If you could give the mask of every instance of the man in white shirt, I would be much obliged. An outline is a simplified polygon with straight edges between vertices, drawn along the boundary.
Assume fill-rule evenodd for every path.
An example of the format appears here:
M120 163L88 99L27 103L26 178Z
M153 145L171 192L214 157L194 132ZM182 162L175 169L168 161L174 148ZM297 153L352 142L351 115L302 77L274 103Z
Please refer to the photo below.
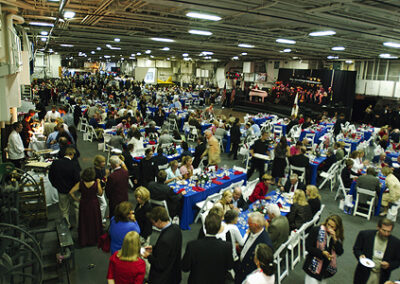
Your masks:
M15 122L12 126L13 130L10 134L8 140L8 151L9 159L17 168L21 168L21 164L23 160L25 157L25 152L24 154L25 149L23 143L20 133L22 131L23 127L21 122Z
M46 113L45 117L45 121L48 122L52 122L56 121L56 119L60 117L60 113L56 110L56 106L54 105L53 105L51 110Z
M246 276L250 273L257 268L254 262L253 258L255 249L258 243L265 243L273 249L272 241L270 239L268 233L264 229L265 221L264 217L261 213L257 212L253 212L249 214L248 220L249 230L250 232L246 240L243 248L240 255L240 264L236 266L237 268L236 270L235 283L242 283Z

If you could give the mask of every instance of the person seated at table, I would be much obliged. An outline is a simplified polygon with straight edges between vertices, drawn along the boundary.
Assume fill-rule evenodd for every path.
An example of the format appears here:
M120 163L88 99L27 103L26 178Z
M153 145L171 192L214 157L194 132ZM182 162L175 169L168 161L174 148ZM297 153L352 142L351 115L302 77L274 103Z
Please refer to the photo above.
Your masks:
M323 172L328 172L332 165L337 162L337 160L336 156L334 152L334 149L330 147L330 148L327 149L326 155L326 159L318 166L318 170L322 171Z
M154 120L156 123L156 125L161 127L163 124L165 120L165 113L161 104L157 106L159 107L158 108L154 115Z
M169 214L171 218L178 216L181 211L182 207L181 201L182 199L182 195L186 194L186 191L181 192L183 193L176 194L171 187L166 184L167 173L163 170L158 172L157 181L153 181L149 182L147 187L150 192L151 199L162 201L165 200L167 204Z
M297 189L305 190L306 188L304 184L300 180L299 182L298 175L295 173L294 173L290 175L289 180L288 178L284 186L280 188L282 192L293 192Z
M200 132L201 130L201 125L200 123L196 118L194 113L192 113L189 115L188 122L190 126L195 126Z
M357 180L357 188L361 188L369 190L374 191L376 192L377 196L379 196L381 188L381 186L378 177L377 179L377 174L374 168L372 167L368 167L366 171L366 174L364 175L359 176ZM361 195L360 194L360 198L359 203L366 204L367 200L368 200L369 196Z
M307 150L306 149L303 145L301 148L301 153L298 155L293 156L289 157L289 164L296 167L305 168L306 172L305 177L306 177L306 181L309 180L310 172L310 165L309 158L305 156Z
M290 147L290 156L294 156L299 154L301 153L301 149L302 145L303 145L301 141L297 141L296 144Z
M308 199L308 202L311 208L312 214L313 215L314 215L320 210L321 206L321 197L319 193L318 188L314 185L307 185L306 190L306 195Z
M120 129L117 129L116 134L111 137L109 143L108 141L108 145L112 147L113 148L117 149L122 150L125 145L125 137L124 132L122 128L118 128Z
M187 156L192 157L192 154L190 150L189 152L189 147L187 142L183 141L181 144L181 147L183 151L182 150L181 157Z
M346 166L343 169L341 173L341 177L345 188L350 188L353 181L353 176L360 176L360 173L355 172L352 170L353 164L354 166L354 161L350 159L347 159L345 163Z
M114 116L110 111L107 115L107 117L105 127L106 129L110 129L115 126L117 125L117 123L115 119L114 120Z
M257 269L250 273L243 282L243 284L263 283L264 284L274 284L275 282L276 265L274 262L274 256L273 251L267 244L259 243L255 249L254 258L254 262L257 268Z
M251 126L249 127L252 129L253 135L257 137L261 136L261 130L258 124L256 123L252 120L250 122Z
M248 121L245 125L245 131L246 131L245 135L247 140L251 139L255 137L254 131L251 127L251 123L249 122Z
M217 201L218 204L219 202L222 206L224 214L229 210L234 208L233 203L232 205L232 200L233 196L231 191L229 190L225 190L222 195L221 199Z
M153 157L154 162L156 167L159 169L160 169L160 167L166 166L168 163L168 159L164 154L164 150L163 148L159 146L157 150L157 156Z
M174 140L172 136L172 135L169 134L168 130L164 129L161 134L158 140L159 144L161 145L166 144L170 144L174 142Z
M236 210L231 209L226 211L224 218L227 233L226 234L226 241L231 243L232 245L232 253L234 261L238 260L237 249L236 251L237 246L242 247L243 247L244 243L244 239L240 233L238 226L236 225L238 221L239 216L239 212Z
M94 129L99 128L99 124L100 120L99 115L97 112L89 119L89 125L93 126Z
M216 120L213 120L212 124L209 129L210 131L211 129L212 134L215 135L216 131L216 130L219 126L219 121L215 119Z
M272 181L272 176L268 174L264 174L262 177L261 181L256 185L252 193L249 197L249 202L252 203L258 200L269 199L271 198L265 195L268 193L268 188Z
M242 191L241 187L238 186L234 188L233 193L232 199L232 203L234 206L234 208L245 210L247 210L249 206L249 205L244 199L242 195Z
M179 165L178 161L174 160L170 162L169 167L166 171L167 176L166 177L165 183L169 185L170 185L176 182L177 181L182 179L182 176L179 169Z
M379 156L375 156L373 159L373 163L379 168L381 168L389 166L390 160L391 159L387 157L386 153L382 152Z
M152 120L149 124L149 127L146 127L145 130L146 136L148 136L152 133L156 133L157 135L159 134L156 128L156 123L153 121Z
M388 190L383 193L382 198L381 204L383 208L383 212L379 215L384 217L387 213L390 205L395 203L399 203L400 199L400 183L398 179L393 175L392 170L392 169L388 167L384 167L381 171L384 176L386 177L385 180L385 185Z
M389 144L389 137L388 135L384 135L379 141L379 144L382 148L383 149L386 151L388 146L389 146L390 142Z
M54 128L54 131L49 134L47 138L46 143L47 148L50 148L54 150L58 150L59 149L59 145L57 139L58 133L58 129L57 124Z
M291 115L290 120L291 121L287 124L286 131L288 133L290 133L290 131L292 128L294 126L299 124L299 120L297 119L295 115Z
M183 179L189 179L191 176L192 178L194 167L193 169L192 162L192 158L189 156L184 156L182 160L182 165L180 168L180 172Z
M362 162L359 158L359 152L356 150L350 154L350 158L353 162L352 172L359 172L364 168L364 164Z
M335 142L334 147L336 159L337 161L341 161L344 157L345 156L345 152L344 148L345 144L343 141L338 141L340 142Z
M181 143L183 142L181 134L180 135L179 130L175 129L174 131L173 129L173 142L177 143Z
M155 180L156 174L158 170L153 159L153 151L150 147L145 150L145 157L141 160L139 164L140 184L146 187L148 183Z
M286 216L282 216L278 205L273 203L269 203L266 207L268 216L269 218L269 222L266 222L267 231L272 242L274 250L277 250L281 245L287 241L290 233L289 222Z
M306 198L305 193L303 190L295 190L293 198L293 203L291 207L290 211L287 216L289 223L290 230L293 230L298 229L305 223L311 220L313 215L312 214L311 208Z
M138 155L143 155L144 145L144 139L139 130L136 128L134 132L132 133L132 137L129 141L128 144L132 144L134 145L135 153Z
M200 228L199 233L197 239L201 239L204 238L206 233L204 221L206 216L205 215L211 214L215 214L219 216L220 217L222 221L221 226L219 231L216 235L216 238L221 240L226 241L226 235L228 228L225 222L224 221L224 212L222 204L218 202L217 201L211 209L210 209L208 213L202 216L202 220L203 224L201 230Z

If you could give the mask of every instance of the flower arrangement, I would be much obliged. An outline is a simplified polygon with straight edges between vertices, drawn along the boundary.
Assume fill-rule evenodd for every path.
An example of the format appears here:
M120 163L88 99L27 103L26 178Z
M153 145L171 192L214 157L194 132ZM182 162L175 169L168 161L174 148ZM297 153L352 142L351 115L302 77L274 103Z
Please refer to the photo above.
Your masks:
M206 183L209 181L209 177L208 174L203 172L204 173L199 174L198 177L198 181L201 183Z
M166 152L167 152L167 155L173 155L177 153L176 147L174 144L169 147L168 148Z
M261 200L257 200L253 205L252 211L253 210L254 212L258 212L264 215L268 214L267 213L267 209L265 200L259 201Z

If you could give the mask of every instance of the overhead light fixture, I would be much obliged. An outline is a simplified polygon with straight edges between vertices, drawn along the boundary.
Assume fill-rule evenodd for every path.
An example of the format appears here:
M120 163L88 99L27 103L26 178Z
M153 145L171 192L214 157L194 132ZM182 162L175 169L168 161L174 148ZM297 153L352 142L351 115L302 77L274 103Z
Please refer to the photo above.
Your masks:
M95 51L91 51L91 54L95 54Z
M247 48L253 48L256 46L249 44L245 43L242 43L238 44L238 47Z
M285 39L280 38L275 40L277 41L275 42L286 44L296 44L296 41L294 40Z
M133 53L130 55L133 57L137 56Z
M207 20L214 21L220 21L222 18L218 16L214 15L206 14L195 12L189 12L185 15L188 17L194 18Z
M327 56L327 59L339 59L339 57L337 56Z
M59 2L61 0L46 0L49 2Z
M242 52L241 55L244 56L248 55L248 53L246 52Z
M174 42L174 41L173 39L163 38L154 37L150 39L154 41L165 42Z
M71 19L75 17L75 12L71 11L68 11L64 12L64 18L69 19Z
M139 52L137 52L136 55L140 56L142 54Z
M400 43L390 42L384 42L383 45L388 47L399 48L400 48Z
M189 30L188 32L192 34L201 35L209 36L212 35L212 32L208 31L198 30Z
M170 60L170 58L166 58L166 60Z
M212 58L211 56L206 56L203 58L208 60Z
M47 36L48 34L48 32L46 31L41 31L40 34L44 36Z
M169 51L171 49L169 47L165 47L160 50L166 51Z
M345 47L341 46L335 46L337 47L332 47L331 50L336 51L341 51L345 50Z
M299 57L292 57L293 60L299 59Z
M103 57L107 59L112 57L108 55L104 55Z
M54 52L53 49L49 49L49 52L52 53Z
M95 49L100 50L101 50L101 47L98 47Z
M350 64L354 63L353 62L352 60L346 60L345 63Z
M120 42L120 38L114 38L115 43L116 42Z
M238 60L240 58L238 56L234 56L233 58L232 56L232 60Z
M183 53L182 56L184 57L188 57L190 55L187 53Z
M335 35L336 33L337 32L330 30L326 30L328 31L323 31L313 32L309 33L309 36L326 36Z
M380 54L379 57L386 59L396 59L399 57L395 56L394 56L390 54L384 53L386 54Z
M291 49L284 49L283 52L286 53L290 53L291 51Z
M70 44L60 44L61 47L74 47L74 45Z
M150 55L150 58L154 58L154 55Z
M146 49L145 54L150 54L151 52L151 50L147 50Z
M215 53L207 51L204 51L200 53L200 56L212 55Z
M45 37L41 37L41 41L47 41L47 38Z
M188 57L186 57L182 60L187 61L192 60L192 58Z
M39 22L29 22L30 25L39 26L49 27L53 27L54 25L53 23Z

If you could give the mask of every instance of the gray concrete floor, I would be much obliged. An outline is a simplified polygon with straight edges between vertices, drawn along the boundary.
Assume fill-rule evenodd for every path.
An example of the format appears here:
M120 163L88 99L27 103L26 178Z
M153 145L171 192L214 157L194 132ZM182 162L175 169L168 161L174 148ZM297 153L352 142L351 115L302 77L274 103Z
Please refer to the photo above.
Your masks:
M322 203L326 205L325 210L322 214L321 221L331 214L336 214L342 217L345 231L344 250L344 254L338 258L338 273L327 283L352 283L353 276L357 261L352 252L352 247L359 231L367 229L375 229L378 217L372 217L370 221L366 220L365 218L346 215L338 209L338 201L334 201L335 192L330 192L329 188L325 187L321 192L322 198ZM82 283L89 284L106 283L106 277L108 265L109 254L103 252L95 247L90 247L80 248L77 244L75 252L76 268L70 272L70 279L71 283ZM104 153L97 150L97 142L90 143L82 141L82 135L79 135L78 148L81 154L80 162L83 169L92 165L92 160L95 155ZM303 259L288 276L283 281L284 284L291 284L304 283L304 273L302 269ZM191 230L183 231L183 253L188 241L196 239L201 224L191 224ZM239 165L240 161L234 161L229 158L227 154L222 154L222 160L221 165L227 164L228 166ZM58 218L59 215L57 206L51 206L49 210L51 218ZM400 227L397 223L392 234L400 238ZM392 273L392 279L400 279L400 268ZM187 283L188 273L183 273L183 279L182 283ZM151 243L155 242L157 237L157 233L153 233ZM130 201L135 202L132 191L129 195ZM76 229L73 232L74 239L77 243L77 234ZM252 179L259 175L255 173Z

